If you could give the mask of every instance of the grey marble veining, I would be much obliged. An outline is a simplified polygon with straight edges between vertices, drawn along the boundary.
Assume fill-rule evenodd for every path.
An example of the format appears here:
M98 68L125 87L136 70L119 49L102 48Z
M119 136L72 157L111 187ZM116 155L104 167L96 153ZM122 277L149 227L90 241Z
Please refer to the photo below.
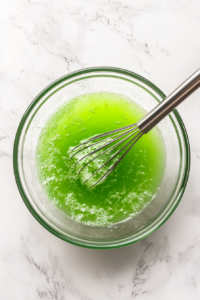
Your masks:
M121 0L117 1L107 0L47 0L1 0L0 5L0 202L1 206L0 213L0 300L35 300L39 299L62 300L107 300L111 299L124 300L134 299L143 300L200 299L200 140L199 136L200 120L200 90L179 106L179 110L188 132L191 148L191 170L188 184L184 195L177 209L167 222L153 234L141 242L119 249L102 251L81 248L65 243L48 232L34 219L25 206L18 192L13 175L12 160L13 143L17 127L25 110L37 94L49 83L67 73L81 68L104 65L125 68L140 74L153 82L168 95L171 91L200 66L200 2L188 0L149 1Z

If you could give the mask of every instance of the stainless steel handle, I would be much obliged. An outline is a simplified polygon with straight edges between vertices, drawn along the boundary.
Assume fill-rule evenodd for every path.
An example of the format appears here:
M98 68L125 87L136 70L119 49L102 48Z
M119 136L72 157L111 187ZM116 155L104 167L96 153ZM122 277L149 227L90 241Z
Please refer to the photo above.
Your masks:
M137 124L140 129L143 133L146 133L154 127L161 120L167 115L184 100L197 89L200 87L200 69L198 69L195 73L184 82L173 92L161 102L151 111L143 118Z

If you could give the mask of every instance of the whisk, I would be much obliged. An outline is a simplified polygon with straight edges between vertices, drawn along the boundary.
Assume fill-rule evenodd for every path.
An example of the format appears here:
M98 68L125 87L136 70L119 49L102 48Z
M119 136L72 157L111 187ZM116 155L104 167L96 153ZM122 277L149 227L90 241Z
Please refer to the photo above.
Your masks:
M97 135L91 138L86 140L80 144L74 147L70 152L71 158L79 156L75 165L77 166L82 160L83 167L78 171L79 175L90 163L94 161L98 158L106 153L112 153L108 159L83 182L85 182L91 179L97 173L101 170L112 161L114 161L113 165L100 176L92 185L93 187L100 182L108 176L117 166L134 145L142 136L150 131L154 127L166 116L176 107L200 86L200 68L194 74L189 77L186 81L181 84L178 88L162 101L151 111L144 117L138 122L121 128ZM93 149L87 153L86 154L86 149ZM115 152L113 151L118 148L120 149ZM98 155L94 156L95 152ZM81 157L81 152L83 154Z

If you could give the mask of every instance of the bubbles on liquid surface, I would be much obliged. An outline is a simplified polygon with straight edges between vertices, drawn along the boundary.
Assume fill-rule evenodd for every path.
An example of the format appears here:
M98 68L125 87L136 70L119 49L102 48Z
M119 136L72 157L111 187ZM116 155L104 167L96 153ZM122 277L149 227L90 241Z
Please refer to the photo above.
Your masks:
M57 111L49 120L42 131L39 139L36 153L38 165L38 171L41 183L49 198L55 205L72 218L78 222L82 222L89 225L95 225L102 226L118 222L135 215L152 199L157 191L162 178L164 167L163 145L158 130L152 131L150 135L146 135L144 139L138 142L115 170L100 184L91 189L91 185L110 168L111 164L109 164L89 180L84 182L111 157L109 151L96 159L83 169L80 174L78 173L85 163L89 162L90 158L86 158L75 167L74 163L84 155L96 149L96 145L86 149L82 153L77 155L74 159L70 159L69 153L72 148L85 141L97 134L135 123L139 119L145 114L144 110L139 107L124 96L106 93L100 93L81 96L70 101L57 110ZM114 157L112 164L117 161L118 157ZM103 145L102 141L98 146ZM160 165L156 162L160 161Z

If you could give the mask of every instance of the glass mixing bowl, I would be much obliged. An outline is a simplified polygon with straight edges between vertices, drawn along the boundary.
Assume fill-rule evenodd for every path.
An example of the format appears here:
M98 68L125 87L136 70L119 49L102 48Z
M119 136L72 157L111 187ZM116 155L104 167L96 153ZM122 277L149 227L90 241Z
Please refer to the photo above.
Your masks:
M105 67L85 69L69 74L57 80L44 89L33 101L25 113L21 121L17 131L14 146L14 172L19 191L26 205L32 214L45 228L58 237L68 242L81 246L93 248L112 248L127 245L138 241L146 237L157 229L166 221L176 208L183 194L188 178L190 162L190 154L188 137L183 123L176 109L162 121L158 125L164 139L166 150L166 165L163 179L155 198L137 215L130 219L111 225L102 227L85 225L75 221L61 211L51 203L41 186L37 173L35 158L35 152L38 140L41 130L48 119L60 105L73 98L83 94L104 91L126 95L141 106L148 112L157 105L159 101L165 98L163 92L148 80L132 72L121 69Z

